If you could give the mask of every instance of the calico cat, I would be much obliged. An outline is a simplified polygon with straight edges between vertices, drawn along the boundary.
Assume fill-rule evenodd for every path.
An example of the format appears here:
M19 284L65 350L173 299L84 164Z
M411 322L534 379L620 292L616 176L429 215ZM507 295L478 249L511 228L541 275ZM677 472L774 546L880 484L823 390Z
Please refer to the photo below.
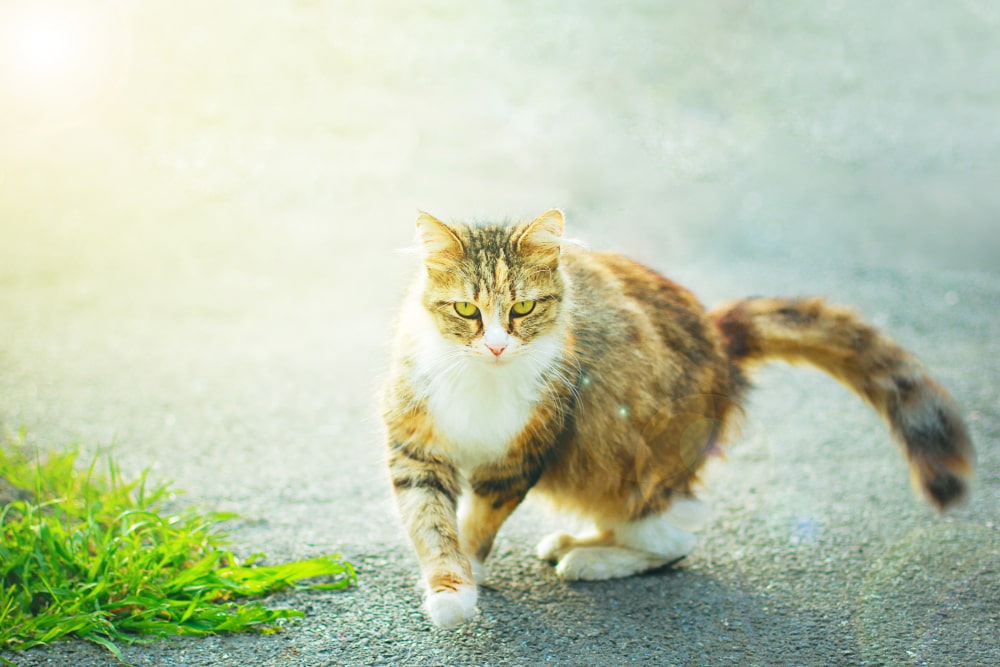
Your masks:
M404 304L395 342L393 368L383 396L389 470L401 517L419 559L426 588L425 609L438 627L455 627L476 614L477 582L499 527L530 491L594 524L591 534L548 536L538 547L538 557L556 563L556 574L569 580L618 578L659 567L689 553L702 512L693 492L700 467L724 438L748 388L747 369L772 358L813 364L846 384L885 418L909 461L914 483L939 510L962 500L975 455L955 402L912 355L847 309L826 304L820 299L753 298L735 301L706 312L691 293L648 268L616 254L587 251L563 240L564 215L553 209L527 224L447 224L421 213L416 226L423 267Z

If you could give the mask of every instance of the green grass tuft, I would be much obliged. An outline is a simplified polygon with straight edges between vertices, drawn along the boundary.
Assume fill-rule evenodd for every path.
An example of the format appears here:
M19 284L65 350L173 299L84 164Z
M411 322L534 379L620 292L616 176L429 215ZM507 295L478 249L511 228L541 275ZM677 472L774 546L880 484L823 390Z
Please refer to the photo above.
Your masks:
M188 510L170 512L166 506L172 495L168 484L148 487L146 474L126 482L110 457L106 457L106 473L96 471L97 458L85 472L76 468L76 452L50 454L43 462L29 456L22 437L4 436L0 445L0 649L19 650L74 636L100 644L120 658L120 645L151 641L165 636L254 631L272 633L286 620L304 616L294 609L272 609L249 599L287 588L342 589L357 581L353 566L336 555L278 565L259 566L260 554L241 562L225 546L228 538L218 525L234 518L234 514Z

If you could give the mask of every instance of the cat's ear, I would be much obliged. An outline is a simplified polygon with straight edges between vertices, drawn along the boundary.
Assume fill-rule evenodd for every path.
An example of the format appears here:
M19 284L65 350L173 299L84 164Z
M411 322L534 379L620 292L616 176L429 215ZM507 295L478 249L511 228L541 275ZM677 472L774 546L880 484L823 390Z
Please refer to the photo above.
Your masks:
M433 269L448 269L463 256L464 250L461 241L455 232L448 226L429 214L421 211L418 215L416 223L418 243L426 266Z
M542 214L528 225L517 240L517 248L531 261L550 266L554 266L558 263L561 247L561 240L564 224L564 215L559 209L551 209Z

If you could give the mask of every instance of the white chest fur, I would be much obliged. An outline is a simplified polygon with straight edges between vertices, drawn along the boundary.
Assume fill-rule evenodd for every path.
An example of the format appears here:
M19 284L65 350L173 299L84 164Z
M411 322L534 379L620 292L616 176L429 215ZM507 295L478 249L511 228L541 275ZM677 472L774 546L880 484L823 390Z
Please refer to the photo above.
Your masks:
M512 362L499 367L492 367L475 359L469 359L444 374L431 384L432 390L428 396L428 407L432 415L437 433L447 440L447 446L461 468L466 471L502 457L511 441L523 430L539 397L538 379L524 373L519 363Z
M514 439L526 426L540 397L544 376L561 352L557 340L544 338L534 340L519 353L501 364L465 353L454 344L444 340L436 331L426 330L417 334L417 369L420 377L416 383L423 388L436 433L443 441L435 444L448 452L462 471L467 473L478 466L500 459Z

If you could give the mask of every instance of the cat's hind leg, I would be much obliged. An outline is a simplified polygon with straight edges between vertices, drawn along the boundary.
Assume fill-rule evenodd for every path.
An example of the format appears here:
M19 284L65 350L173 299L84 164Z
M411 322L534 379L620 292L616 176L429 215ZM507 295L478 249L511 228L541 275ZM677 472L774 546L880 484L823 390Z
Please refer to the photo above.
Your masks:
M548 535L540 541L536 548L536 554L539 559L555 564L559 562L565 555L574 549L582 547L590 547L609 546L614 544L614 532L610 530L604 530L578 535L562 532L557 532Z
M707 510L703 504L693 499L683 499L674 502L667 512L609 526L591 535L575 537L562 533L550 536L539 545L538 555L544 559L557 562L556 573L566 580L599 580L626 577L663 566L688 554L695 547L696 537L691 531L706 520Z
M616 543L608 546L578 546L571 549L560 558L556 566L556 573L562 578L568 580L601 580L626 577L663 566L688 554L694 547L696 539L693 534L666 521L660 515L629 523L615 529Z

